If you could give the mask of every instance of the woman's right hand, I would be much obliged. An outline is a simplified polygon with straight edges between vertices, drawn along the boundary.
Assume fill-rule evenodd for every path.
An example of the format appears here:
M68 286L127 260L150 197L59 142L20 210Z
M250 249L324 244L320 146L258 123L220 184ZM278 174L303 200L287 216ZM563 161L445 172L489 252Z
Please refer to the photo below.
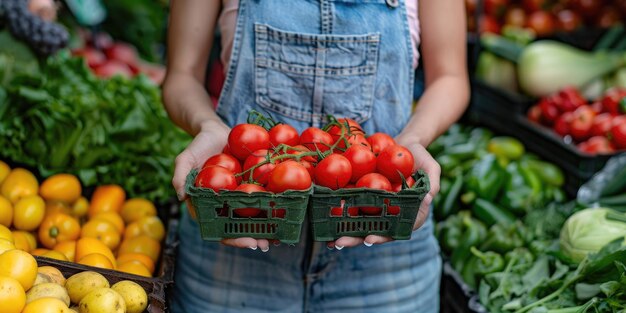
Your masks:
M178 197L180 201L186 201L187 206L191 215L194 211L191 203L189 200L184 188L187 175L192 169L201 167L210 156L221 153L228 141L229 127L219 120L215 120L211 119L203 123L200 131L186 149L178 155L175 161L175 168L173 182ZM223 240L221 242L226 245L241 248L259 249L264 252L269 251L269 241L266 239L256 239L248 237Z

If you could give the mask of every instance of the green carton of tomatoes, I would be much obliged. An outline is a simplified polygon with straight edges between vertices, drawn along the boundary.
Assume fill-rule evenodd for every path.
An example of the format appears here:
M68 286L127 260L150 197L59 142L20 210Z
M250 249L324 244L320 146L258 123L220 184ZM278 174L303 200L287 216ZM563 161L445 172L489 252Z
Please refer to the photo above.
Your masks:
M245 237L275 239L285 243L295 243L299 242L302 226L305 219L307 207L312 188L305 190L290 190L280 193L258 192L249 192L237 190L232 190L218 193L209 188L197 187L195 183L199 170L192 170L186 179L186 191L190 198L199 224L203 240L216 241L227 238L236 238Z
M414 224L421 202L430 189L428 177L423 171L418 171L412 177L415 181L410 187L404 183L404 188L397 192L367 188L352 188L335 190L315 184L313 194L311 195L309 207L311 219L313 237L314 241L331 241L343 236L363 237L371 234L391 237L396 240L403 240L410 239Z

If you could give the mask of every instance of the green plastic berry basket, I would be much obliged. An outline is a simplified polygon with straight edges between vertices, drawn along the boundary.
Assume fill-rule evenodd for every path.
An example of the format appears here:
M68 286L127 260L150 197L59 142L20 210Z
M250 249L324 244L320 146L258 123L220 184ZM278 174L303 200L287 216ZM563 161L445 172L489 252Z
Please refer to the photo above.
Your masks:
M313 239L317 241L330 241L335 240L342 236L364 237L371 234L387 236L397 240L405 240L410 239L414 224L421 202L429 191L430 187L428 178L422 171L418 171L414 176L416 183L410 188L404 189L397 193L363 188L357 188L334 190L316 185L310 203ZM380 213L375 215L364 215L359 208L379 208Z
M199 223L203 240L212 241L217 241L227 238L237 238L246 237L272 239L277 239L284 243L295 243L299 242L303 221L304 223L309 198L312 192L312 188L304 191L288 191L278 194L274 194L267 192L260 192L248 193L240 191L224 191L217 193L211 189L196 187L194 183L199 170L193 169L187 177L186 184L186 191L190 197ZM257 208L262 210L258 217L238 217L233 211L241 208Z

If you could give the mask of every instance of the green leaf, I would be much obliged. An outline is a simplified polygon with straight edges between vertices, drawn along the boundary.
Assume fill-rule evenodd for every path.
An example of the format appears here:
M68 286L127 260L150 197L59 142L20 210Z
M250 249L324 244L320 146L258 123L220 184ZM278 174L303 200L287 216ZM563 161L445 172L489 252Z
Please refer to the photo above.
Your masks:
M599 286L599 290L603 293L608 297L610 297L614 295L620 288L624 288L621 286L623 285L616 281L609 281L604 283Z
M600 285L601 284L593 284L579 283L575 285L575 289L577 298L581 300L587 300L592 298L601 292Z

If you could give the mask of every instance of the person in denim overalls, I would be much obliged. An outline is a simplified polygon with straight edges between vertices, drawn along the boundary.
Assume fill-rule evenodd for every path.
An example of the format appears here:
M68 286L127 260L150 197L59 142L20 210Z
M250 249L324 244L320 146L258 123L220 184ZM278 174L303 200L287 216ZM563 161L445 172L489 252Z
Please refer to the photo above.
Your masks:
M423 202L411 240L395 241L377 236L362 238L343 237L331 243L313 242L306 228L298 245L273 245L265 239L242 238L225 240L220 243L202 241L197 223L185 211L182 218L174 289L171 305L173 312L435 312L439 309L439 286L441 262L428 207L439 188L439 166L424 148L461 115L468 101L463 1L457 0L422 0L419 4L422 33L422 53L425 59L426 89L412 115L413 58L404 0L240 0L232 52L225 83L215 112L204 88L204 72L221 3L216 0L172 0L169 45L168 73L163 88L164 101L172 120L196 138L178 157L173 182L181 201L186 199L183 186L185 177L192 168L200 167L209 156L219 153L226 143L229 127L245 122L249 111L270 112L277 120L292 125L300 132L310 126L322 127L327 115L352 118L359 122L367 133L386 132L413 152L417 167L425 170L430 177L432 189Z

